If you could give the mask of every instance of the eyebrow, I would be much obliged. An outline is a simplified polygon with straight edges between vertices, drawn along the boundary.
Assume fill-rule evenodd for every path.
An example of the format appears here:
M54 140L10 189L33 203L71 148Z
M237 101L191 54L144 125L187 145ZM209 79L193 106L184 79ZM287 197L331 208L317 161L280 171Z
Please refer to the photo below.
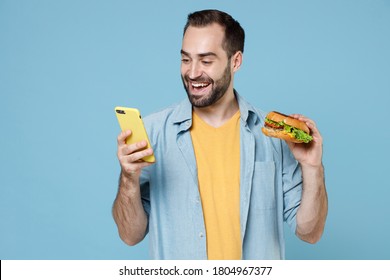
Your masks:
M203 58L201 57L213 56L217 57L217 54L213 52L205 52L207 53L203 53L197 54L197 56ZM188 57L192 56L187 52L183 50L181 50L181 54L186 56L190 56Z

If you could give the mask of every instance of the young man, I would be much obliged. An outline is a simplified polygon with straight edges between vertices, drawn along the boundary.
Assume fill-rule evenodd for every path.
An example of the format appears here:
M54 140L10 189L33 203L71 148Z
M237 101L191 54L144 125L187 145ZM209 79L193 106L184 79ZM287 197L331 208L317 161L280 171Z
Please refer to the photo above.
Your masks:
M293 116L307 123L314 139L311 144L295 144L264 136L261 132L265 114L246 102L233 88L234 73L239 70L243 59L244 41L244 30L230 15L216 10L206 10L190 14L184 31L181 53L181 77L188 97L179 104L147 117L145 121L153 149L145 149L145 142L129 145L124 144L131 131L125 131L118 136L118 156L121 167L120 183L113 209L113 215L118 227L120 237L129 245L138 244L149 232L150 254L154 259L283 259L285 254L283 224L286 221L299 238L310 243L316 243L322 235L327 213L327 200L322 162L322 138L314 122L300 115ZM153 164L140 160L153 152L157 162Z

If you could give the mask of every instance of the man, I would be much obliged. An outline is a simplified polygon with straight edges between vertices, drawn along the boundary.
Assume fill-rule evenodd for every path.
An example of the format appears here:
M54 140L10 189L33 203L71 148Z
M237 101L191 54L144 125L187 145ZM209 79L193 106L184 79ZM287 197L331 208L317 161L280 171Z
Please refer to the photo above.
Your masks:
M230 15L216 10L206 10L190 14L184 31L181 53L181 75L188 98L176 105L147 117L145 121L153 149L146 149L145 141L130 145L125 145L125 139L131 135L131 131L122 132L118 137L118 156L121 167L119 190L113 206L113 214L122 240L129 245L138 244L149 232L150 254L154 259L283 259L285 254L283 224L286 221L298 237L310 243L316 243L322 235L327 213L327 200L322 162L322 138L314 122L308 118L297 114L293 116L307 123L314 139L311 144L295 144L264 136L261 132L265 114L251 106L233 88L234 73L239 70L243 59L244 41L244 30ZM155 153L156 163L148 163L141 160L144 156Z

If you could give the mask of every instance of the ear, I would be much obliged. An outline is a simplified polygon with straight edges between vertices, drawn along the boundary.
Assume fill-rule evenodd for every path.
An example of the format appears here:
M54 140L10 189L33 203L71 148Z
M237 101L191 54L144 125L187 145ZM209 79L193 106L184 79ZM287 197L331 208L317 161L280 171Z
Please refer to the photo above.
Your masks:
M243 58L243 55L241 51L237 51L232 57L231 60L232 58L231 64L233 68L233 72L235 72L239 70L241 66Z

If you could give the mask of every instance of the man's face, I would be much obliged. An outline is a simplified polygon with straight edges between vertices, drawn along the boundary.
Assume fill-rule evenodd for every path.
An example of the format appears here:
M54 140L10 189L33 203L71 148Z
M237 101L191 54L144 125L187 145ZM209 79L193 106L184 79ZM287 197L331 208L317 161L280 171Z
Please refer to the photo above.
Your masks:
M212 105L222 97L232 85L232 72L230 60L227 56L226 52L222 47L224 36L224 31L222 27L216 24L205 27L188 27L183 39L181 54L182 61L181 64L181 75L184 87L193 106L198 107L204 107Z

